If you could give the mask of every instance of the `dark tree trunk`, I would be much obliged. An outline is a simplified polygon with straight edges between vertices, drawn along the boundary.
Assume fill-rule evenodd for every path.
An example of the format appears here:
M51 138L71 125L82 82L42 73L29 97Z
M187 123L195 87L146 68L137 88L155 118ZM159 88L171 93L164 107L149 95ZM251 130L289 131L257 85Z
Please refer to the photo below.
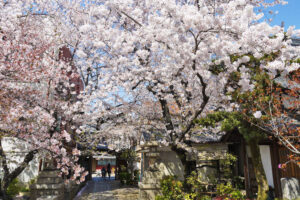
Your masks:
M4 200L9 200L13 199L7 194L7 191L9 183L7 184L6 180L3 178L1 181L1 196L3 199Z
M257 139L253 138L254 139L250 139L248 142L252 156L251 159L252 159L254 171L258 188L257 200L266 200L268 196L268 192L269 188L265 173L262 162L259 148L258 141Z

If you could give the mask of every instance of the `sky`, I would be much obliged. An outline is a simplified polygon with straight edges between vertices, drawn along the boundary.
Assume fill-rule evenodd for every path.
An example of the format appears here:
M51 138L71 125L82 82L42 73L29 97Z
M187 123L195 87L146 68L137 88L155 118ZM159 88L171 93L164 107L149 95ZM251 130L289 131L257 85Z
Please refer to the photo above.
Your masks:
M286 5L282 5L276 6L271 9L274 11L278 11L278 13L273 19L272 25L281 25L281 22L284 21L285 27L286 30L289 26L296 26L296 29L300 29L300 0L285 0L289 3Z

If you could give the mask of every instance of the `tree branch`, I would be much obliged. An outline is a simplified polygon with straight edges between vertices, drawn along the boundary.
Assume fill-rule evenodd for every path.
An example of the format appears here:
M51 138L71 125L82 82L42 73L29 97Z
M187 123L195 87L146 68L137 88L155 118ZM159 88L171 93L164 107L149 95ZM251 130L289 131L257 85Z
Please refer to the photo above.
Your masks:
M142 27L142 24L141 24L136 20L132 17L130 16L126 13L122 11L119 12L121 13L130 19L134 22L141 27Z
M29 162L33 160L34 156L38 151L39 150L33 150L29 152L28 152L25 157L22 163L15 169L9 174L5 177L4 175L4 185L5 183L4 187L8 185L11 181L19 176L27 166L28 166Z

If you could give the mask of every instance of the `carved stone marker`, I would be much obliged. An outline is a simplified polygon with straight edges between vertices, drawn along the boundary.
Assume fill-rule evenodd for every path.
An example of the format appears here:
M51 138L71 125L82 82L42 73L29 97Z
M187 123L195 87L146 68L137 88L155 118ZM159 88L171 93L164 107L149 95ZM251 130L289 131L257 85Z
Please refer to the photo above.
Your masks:
M300 199L300 191L299 180L296 178L281 178L281 184L283 196L284 199L296 199L296 200Z

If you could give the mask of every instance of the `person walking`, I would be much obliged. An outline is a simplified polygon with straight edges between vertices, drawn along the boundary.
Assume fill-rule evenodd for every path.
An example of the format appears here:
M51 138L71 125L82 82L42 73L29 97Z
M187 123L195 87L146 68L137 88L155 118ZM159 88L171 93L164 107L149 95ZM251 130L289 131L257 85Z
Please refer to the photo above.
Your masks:
M106 177L106 170L104 166L103 166L101 171L102 175L102 178L105 179Z
M111 171L111 166L109 162L107 166L107 171L109 179L110 181Z

